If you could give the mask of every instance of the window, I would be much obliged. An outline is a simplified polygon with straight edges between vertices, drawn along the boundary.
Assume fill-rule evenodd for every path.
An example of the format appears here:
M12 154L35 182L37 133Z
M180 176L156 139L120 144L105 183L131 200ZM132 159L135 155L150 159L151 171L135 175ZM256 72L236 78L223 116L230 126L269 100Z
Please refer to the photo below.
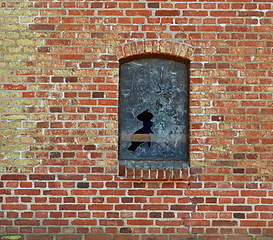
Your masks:
M129 168L147 168L151 169L172 168L180 168L188 166L189 152L189 121L188 116L189 94L189 63L178 58L168 58L158 55L145 55L138 58L121 60L120 69L119 102L119 163Z

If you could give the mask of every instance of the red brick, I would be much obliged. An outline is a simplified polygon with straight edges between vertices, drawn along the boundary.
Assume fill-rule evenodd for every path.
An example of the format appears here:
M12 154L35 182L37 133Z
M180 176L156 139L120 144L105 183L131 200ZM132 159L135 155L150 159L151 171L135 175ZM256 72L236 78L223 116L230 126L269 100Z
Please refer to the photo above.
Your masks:
M63 226L68 225L68 220L62 220L59 219L55 220L43 220L43 224L46 225L51 225L56 226L54 225L59 225Z
M80 54L64 54L60 56L60 59L63 60L84 60L85 58L85 56Z
M184 235L185 234L178 236L179 235L170 236L170 240L194 240L194 237L190 235Z
M227 211L236 211L240 212L247 211L252 211L252 206L238 205L236 206L227 206Z
M72 225L78 225L83 226L81 225L89 226L93 226L97 225L97 221L96 220L88 219L76 219L71 221Z
M184 16L197 16L202 17L200 16L204 17L208 16L208 11L194 10L184 10L183 13Z
M51 235L39 235L39 239L42 240L53 240L53 236ZM33 240L37 239L37 234L33 234L35 235L29 235L27 236L27 240Z
M185 220L184 223L185 226L210 226L210 221L208 220Z
M63 204L59 206L59 209L62 210L75 210L73 211L80 210L85 210L86 208L86 206L82 204Z
M199 205L197 208L198 211L223 211L224 209L224 207L223 206L211 205Z
M102 239L107 240L111 240L111 235L97 234L93 234L95 235L86 235L84 239L85 240L100 240Z
M129 190L128 193L130 195L145 196L152 196L154 195L154 191L152 190Z
M19 189L21 190L16 190L13 192L17 195L40 195L40 190L38 189Z
M124 221L122 220L101 220L99 221L101 226L122 226L124 225Z
M71 42L71 40L65 39L49 39L47 40L46 41L46 45L69 45Z
M200 196L211 196L211 191L205 190L187 190L185 191L186 195L191 196L197 196L195 195Z
M54 180L55 178L55 176L54 175L38 174L31 174L33 175L29 175L29 179L32 180Z
M266 195L266 191L250 190L242 190L241 193L242 196L254 196L265 197Z
M16 180L20 181L23 180L27 180L27 176L26 175L18 174L19 175L15 174L3 174L1 177L1 179L2 181L7 180Z
M143 219L139 220L127 220L127 224L130 225L145 225L143 226L149 225L153 225L153 220L150 220Z
M141 205L133 204L125 204L127 205L123 204L125 205L116 205L115 208L117 210L131 210L129 211L136 210L141 210Z
M213 220L212 222L212 226L237 226L238 224L238 222L237 221L223 220Z
M116 240L139 240L139 235L134 235L130 234L128 235L124 234L120 234L120 235L115 234L113 239Z
M31 206L31 210L36 210L34 211L41 210L57 210L57 206L56 205L52 205L46 204L47 205L43 204L34 204L32 205Z
M123 15L123 11L121 10L99 10L98 13L98 15L107 16L121 16Z
M169 209L168 206L167 206L163 204L150 204L148 205L144 205L143 208L145 210L167 210Z
M55 29L55 25L45 24L32 24L34 25L30 25L30 30L44 30L46 31L51 30L51 31Z
M160 220L156 220L156 224L159 226L181 226L183 222L182 220L168 220L164 221Z
M155 15L156 16L178 16L180 15L180 11L178 10L156 10Z
M210 236L208 235L206 236L205 234L204 236L200 236L200 240L225 240L225 236L219 235Z
M147 17L152 15L152 11L148 10L127 10L126 13L127 16L145 16Z
M77 235L75 234L73 235L56 235L56 240L77 240L81 238L81 235Z
M39 220L33 220L25 219L21 219L19 220L15 220L14 223L15 225L24 226L24 225L27 226L39 226L40 222Z
M232 190L230 191L223 190L223 191L216 190L218 191L213 191L213 195L216 196L232 196L234 197L239 196L239 191Z
M197 208L196 207L195 205L172 205L171 208L171 210L180 211L193 211Z
M241 220L240 223L240 225L244 227L245 226L261 227L265 227L266 225L266 221L262 221L248 220Z
M88 208L90 210L91 210L105 211L110 210L108 211L113 210L114 206L113 208L113 205L109 204L91 204L93 205L89 205Z

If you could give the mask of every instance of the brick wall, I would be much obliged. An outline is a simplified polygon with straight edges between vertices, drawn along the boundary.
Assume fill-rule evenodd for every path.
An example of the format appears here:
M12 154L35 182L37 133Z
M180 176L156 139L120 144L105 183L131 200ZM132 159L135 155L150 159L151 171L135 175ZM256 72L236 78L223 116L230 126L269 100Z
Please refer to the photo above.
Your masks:
M2 0L0 10L1 32L0 81L0 140L1 144L0 159L0 239L40 240L111 240L173 240L190 239L267 240L273 238L273 206L272 173L273 143L272 56L273 10L271 1L254 0L228 1L179 0L83 1L24 1ZM117 156L119 59L144 53L158 53L181 57L190 60L190 167L186 169L158 170L124 169L120 177Z

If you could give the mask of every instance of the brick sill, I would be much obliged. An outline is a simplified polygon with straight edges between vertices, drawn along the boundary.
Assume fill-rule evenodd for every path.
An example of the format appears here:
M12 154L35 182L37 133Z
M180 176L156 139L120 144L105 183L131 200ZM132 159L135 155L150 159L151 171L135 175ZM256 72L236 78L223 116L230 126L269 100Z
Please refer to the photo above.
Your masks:
M124 165L119 165L119 178L122 180L127 180L148 181L195 181L196 177L192 175L192 176L189 175L190 169L189 167L185 168L165 169L150 169L132 168L128 168Z

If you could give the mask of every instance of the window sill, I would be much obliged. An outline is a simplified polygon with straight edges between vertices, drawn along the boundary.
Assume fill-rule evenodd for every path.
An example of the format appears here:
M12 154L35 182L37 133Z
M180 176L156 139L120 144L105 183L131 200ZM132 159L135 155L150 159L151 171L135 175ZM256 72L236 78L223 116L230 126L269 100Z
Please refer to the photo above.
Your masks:
M128 168L124 165L119 165L119 178L122 180L127 180L148 181L194 181L196 177L194 176L190 176L189 173L190 168L189 167L185 168L163 169L148 169L132 168Z

